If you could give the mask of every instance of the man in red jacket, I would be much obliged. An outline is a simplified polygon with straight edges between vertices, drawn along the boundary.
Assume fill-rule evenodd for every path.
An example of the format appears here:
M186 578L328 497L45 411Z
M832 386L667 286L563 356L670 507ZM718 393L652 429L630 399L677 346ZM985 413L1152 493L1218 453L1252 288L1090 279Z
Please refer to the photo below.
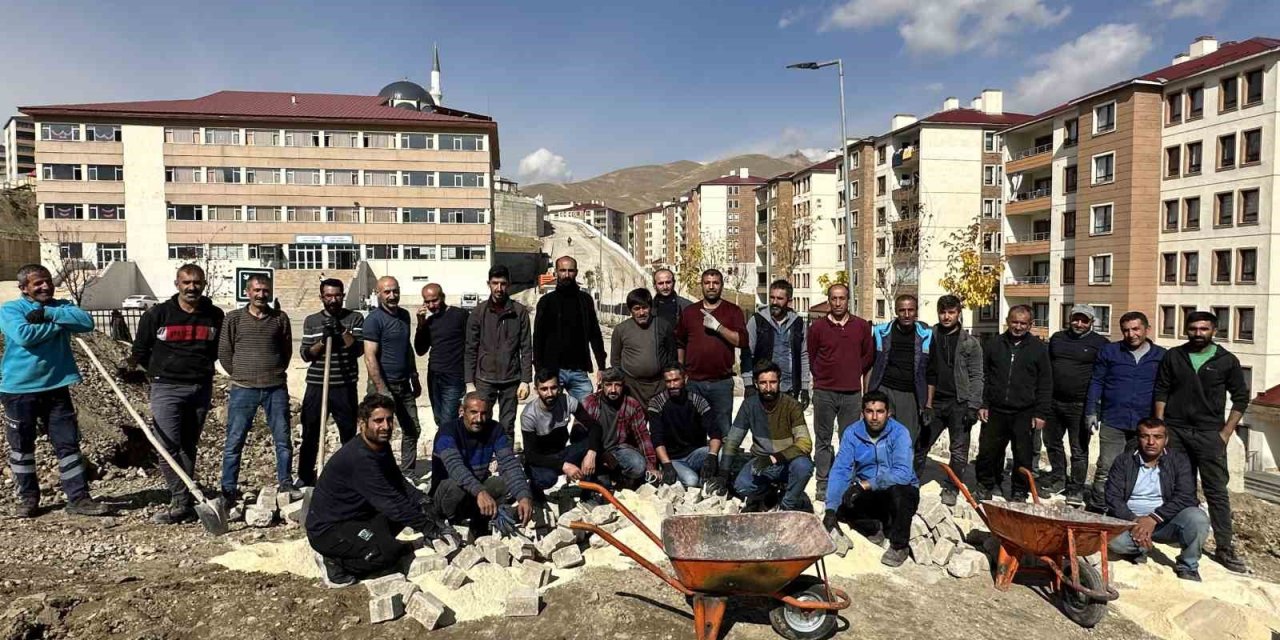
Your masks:
M846 427L857 421L861 410L862 380L873 364L875 355L870 328L867 321L849 312L849 288L842 283L828 287L827 297L829 312L827 316L811 323L807 338L807 346L812 374L814 417L816 488L818 496L825 496L829 472L834 456L832 437L837 425L841 438Z

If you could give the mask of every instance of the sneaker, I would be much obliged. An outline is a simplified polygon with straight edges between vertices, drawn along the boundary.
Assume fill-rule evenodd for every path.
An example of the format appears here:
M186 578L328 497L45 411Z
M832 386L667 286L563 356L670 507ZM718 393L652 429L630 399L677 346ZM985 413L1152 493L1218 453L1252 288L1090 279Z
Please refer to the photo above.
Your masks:
M150 521L156 524L167 525L185 524L197 521L197 516L191 505L181 504L183 505L170 505L152 517Z
M241 495L238 490L228 491L223 490L220 495L220 499L228 512L235 508L239 504Z
M992 499L993 493L991 489L983 487L978 487L972 494L976 502L988 501Z
M346 587L356 583L357 581L355 577L344 570L337 564L331 560L323 556L318 552L313 552L313 558L319 570L322 581L326 587L333 589L338 589Z
M882 554L880 561L883 564L890 567L897 567L902 565L909 556L909 547L896 548L892 546Z
M1063 493L1065 486L1062 480L1051 478L1047 478L1042 481L1037 478L1037 488L1040 495L1046 498L1055 495Z
M949 487L944 487L940 493L940 501L946 506L953 507L957 504L958 494L957 489Z
M65 507L65 511L70 514L88 516L105 516L112 515L114 510L110 506L95 500L89 497L85 497L72 501Z
M1063 493L1067 505L1076 508L1083 508L1085 505L1085 499L1083 490L1078 488L1071 488Z
M886 539L882 531L878 531L873 534L865 536L867 540L876 545L883 547Z
M1202 580L1198 571L1196 570L1184 567L1175 567L1175 574L1177 578L1190 581L1201 582Z
M278 493L289 495L290 501L294 502L301 501L304 496L304 492L294 483L289 483L287 484L280 484L278 487Z
M740 512L743 513L757 513L767 511L767 506L763 499L756 497L748 497L745 500Z
M1008 502L1026 503L1028 500L1028 494L1024 493L1013 493L1007 498Z
M22 519L35 518L39 511L39 496L31 498L24 498L20 500L14 511L14 517Z
M1218 548L1215 553L1215 560L1229 570L1236 573L1248 573L1249 569L1243 560L1232 546Z

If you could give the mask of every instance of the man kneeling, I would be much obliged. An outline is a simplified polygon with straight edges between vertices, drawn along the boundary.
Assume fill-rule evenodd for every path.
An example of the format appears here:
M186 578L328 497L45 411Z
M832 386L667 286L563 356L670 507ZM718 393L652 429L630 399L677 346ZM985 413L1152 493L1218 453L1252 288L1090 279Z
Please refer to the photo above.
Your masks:
M919 504L918 480L913 469L913 449L909 432L905 426L893 418L888 398L883 392L873 391L862 395L862 419L845 429L828 480L824 529L838 529L838 520L846 520L857 531L879 545L887 536L890 545L880 559L883 564L895 567L901 565L909 555L908 545L911 521Z
M431 497L439 515L451 522L467 521L472 539L485 535L489 532L491 520L498 516L498 528L505 533L517 520L522 526L532 517L532 504L529 484L511 443L500 425L489 418L488 400L478 392L470 392L464 396L459 412L459 418L440 427L435 439L433 448ZM498 475L490 473L490 463L497 459ZM509 505L514 502L518 506L512 515Z
M307 537L317 557L325 583L331 587L347 586L360 579L385 573L413 551L413 544L398 540L397 536L406 526L422 533L425 539L456 537L454 533L431 518L424 508L425 496L405 480L390 449L395 409L392 399L381 395L369 395L358 407L358 436L347 441L327 462L316 484L306 519Z
M1187 457L1180 451L1166 449L1168 437L1166 424L1158 418L1145 418L1137 424L1137 450L1130 454L1117 456L1108 474L1105 491L1108 515L1137 523L1131 530L1112 539L1108 547L1112 553L1127 557L1138 563L1144 562L1153 542L1171 543L1183 547L1176 560L1175 573L1180 579L1200 581L1198 564L1210 526L1209 518L1198 506L1195 474Z

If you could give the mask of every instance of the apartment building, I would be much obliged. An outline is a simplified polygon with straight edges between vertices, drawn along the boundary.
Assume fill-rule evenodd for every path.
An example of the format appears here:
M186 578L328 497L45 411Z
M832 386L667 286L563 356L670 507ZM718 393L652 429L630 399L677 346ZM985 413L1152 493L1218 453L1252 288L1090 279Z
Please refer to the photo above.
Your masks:
M520 191L518 182L494 175L494 232L505 233L536 241L541 234L546 211L541 196L529 196Z
M632 253L638 264L656 269L662 266L666 251L665 243L666 235L663 225L663 213L664 207L661 202L654 206L635 213L631 215L630 227L634 230L634 240Z
M756 245L757 256L761 266L757 267L756 295L758 304L767 304L768 287L771 282L779 278L791 278L793 274L781 272L773 237L776 229L775 225L779 220L792 221L794 186L790 180L793 172L787 172L768 179L754 190L756 205L756 233L758 241Z
M584 222L604 234L606 238L618 244L628 250L633 251L628 245L630 216L622 211L611 208L601 201L583 202L560 203L554 210L555 215L570 217Z
M789 179L793 193L793 229L790 246L777 246L775 250L791 256L795 265L790 279L795 289L793 307L802 313L825 300L825 292L819 283L822 274L834 279L838 271L844 270L845 221L844 213L838 205L840 200L837 167L841 159L837 156L794 172Z
M685 213L684 233L687 243L697 242L703 253L703 262L722 263L726 289L755 292L756 287L758 259L756 248L756 206L754 189L766 182L762 178L750 176L749 169L744 167L725 176L702 182L692 189Z
M844 157L837 159L836 169L837 179L837 217L843 221L845 209L845 181L849 181L848 190L851 205L850 228L846 231L853 234L852 238L841 238L848 241L848 249L843 245L837 248L837 256L841 271L846 268L844 251L852 251L853 267L848 276L850 291L850 312L864 318L872 318L875 298L874 259L870 249L875 243L875 226L869 217L874 209L875 160L877 146L875 137L864 137L847 141Z
M20 109L33 119L42 251L46 260L80 258L104 266L115 259L135 262L154 291L170 291L174 267L191 260L217 266L220 278L243 265L334 274L367 262L378 275L396 275L408 291L426 280L440 282L449 292L480 292L492 258L492 183L500 158L496 122L485 116L440 106L426 89L409 81L388 84L376 96L225 91L187 100L33 106Z
M2 144L5 157L3 172L0 176L0 184L16 185L34 176L36 167L34 122L30 117L19 115L9 117L4 127Z

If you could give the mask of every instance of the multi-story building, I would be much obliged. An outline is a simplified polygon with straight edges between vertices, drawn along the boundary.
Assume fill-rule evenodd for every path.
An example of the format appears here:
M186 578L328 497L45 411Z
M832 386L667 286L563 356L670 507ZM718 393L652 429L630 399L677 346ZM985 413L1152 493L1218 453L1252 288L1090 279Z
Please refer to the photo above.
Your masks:
M689 244L696 243L702 253L702 262L723 265L726 289L754 292L757 278L756 221L756 206L754 189L765 182L763 178L749 176L749 169L744 167L725 176L702 182L692 190L685 218L685 235Z
M654 206L635 213L631 215L630 227L633 231L633 238L632 253L638 264L646 267L659 268L664 263L666 250L665 243L666 236L662 221L663 204L659 203Z
M877 144L874 136L847 141L844 158L837 162L838 218L844 219L845 180L849 180L848 191L852 207L849 233L854 234L846 250L843 245L836 250L841 270L845 269L844 251L848 250L852 252L853 269L848 275L850 294L849 308L851 312L864 318L872 318L874 311L873 305L875 300L874 257L870 249L874 244L876 227L871 216L875 208L875 199L873 186L875 182Z
M628 230L630 216L620 210L614 209L599 201L594 201L585 203L569 202L555 207L554 212L551 208L547 210L557 215L573 218L588 224L605 235L605 237L630 251L627 246Z
M758 258L761 263L757 270L756 291L757 301L761 304L767 304L768 284L779 277L791 278L791 273L781 274L776 247L774 243L775 225L778 221L790 222L793 218L793 202L794 190L790 178L793 172L787 172L770 178L754 190L756 206L756 233L758 241L756 247Z
M495 175L494 180L494 232L509 234L535 240L542 234L542 228L546 211L541 196L527 196L520 191L518 183Z
M808 311L810 307L825 301L825 294L819 282L822 275L833 277L844 268L845 221L843 211L839 206L837 167L841 159L837 156L794 172L788 180L792 184L793 202L792 232L781 239L791 239L788 244L775 243L774 251L784 259L789 258L794 264L790 279L795 289L793 307L803 313Z
M33 120L28 116L17 115L9 118L4 127L2 145L5 150L4 172L0 176L0 183L12 185L24 182L34 176L36 167L35 146L35 133Z
M174 267L191 260L217 266L220 278L235 267L264 265L334 275L366 261L378 275L396 275L409 291L412 282L439 281L449 292L480 292L492 257L492 176L500 161L496 122L486 116L442 107L424 87L403 80L386 86L377 96L225 91L187 100L34 106L21 109L35 121L40 231L45 259L81 257L101 265L116 260L134 261L154 291L169 291Z

